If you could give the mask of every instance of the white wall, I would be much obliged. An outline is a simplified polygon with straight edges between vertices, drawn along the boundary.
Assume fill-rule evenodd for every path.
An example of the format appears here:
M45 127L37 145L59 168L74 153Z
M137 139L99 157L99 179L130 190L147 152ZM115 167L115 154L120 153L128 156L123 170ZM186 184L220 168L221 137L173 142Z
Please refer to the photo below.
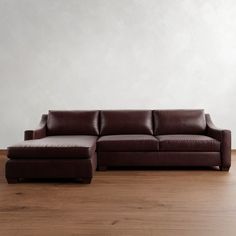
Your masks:
M23 129L35 128L38 123L41 115L49 109L98 109L137 108L141 109L170 108L203 108L212 115L213 119L218 126L231 129L236 134L236 0L230 0L0 0L0 148L4 148L8 145L23 139ZM236 139L232 146L236 149Z

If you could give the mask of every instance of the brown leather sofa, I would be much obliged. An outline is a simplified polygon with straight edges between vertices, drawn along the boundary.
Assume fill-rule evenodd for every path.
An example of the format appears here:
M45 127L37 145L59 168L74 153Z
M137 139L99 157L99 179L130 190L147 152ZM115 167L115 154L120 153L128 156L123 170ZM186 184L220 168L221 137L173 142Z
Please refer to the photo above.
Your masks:
M203 110L106 110L102 111L49 111L48 115L43 115L38 129L25 131L25 141L19 143L8 147L8 151L7 155L9 159L6 164L6 177L9 183L15 183L24 178L73 178L78 179L85 183L90 183L96 168L103 170L113 166L217 166L224 171L228 171L231 164L231 132L228 130L221 130L216 128L212 122L209 114L205 114Z

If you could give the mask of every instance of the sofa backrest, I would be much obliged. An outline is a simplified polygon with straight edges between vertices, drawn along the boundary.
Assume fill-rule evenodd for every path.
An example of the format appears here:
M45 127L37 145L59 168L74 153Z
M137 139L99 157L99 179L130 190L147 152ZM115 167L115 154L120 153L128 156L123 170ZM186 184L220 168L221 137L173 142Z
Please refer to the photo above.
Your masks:
M100 112L100 135L106 135L127 134L153 134L152 121L152 111L150 110L105 110Z
M153 110L154 126L154 135L175 134L202 134L205 132L206 128L206 122L205 117L204 110L155 110L154 112Z
M98 120L99 116L99 111L49 111L48 115L47 124L47 131L48 135L95 135L95 136L99 134Z

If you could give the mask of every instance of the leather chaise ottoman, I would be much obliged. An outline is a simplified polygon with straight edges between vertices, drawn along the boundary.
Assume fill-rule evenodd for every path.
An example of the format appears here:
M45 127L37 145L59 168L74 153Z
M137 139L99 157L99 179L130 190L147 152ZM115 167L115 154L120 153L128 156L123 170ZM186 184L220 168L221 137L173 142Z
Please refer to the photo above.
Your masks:
M6 169L6 175L8 182L18 182L18 175L22 178L72 178L79 179L83 182L89 183L96 168L96 144L97 136L76 135L72 136L65 135L67 136L51 136L40 139L29 140L16 144L8 148L8 158L11 160L7 162Z

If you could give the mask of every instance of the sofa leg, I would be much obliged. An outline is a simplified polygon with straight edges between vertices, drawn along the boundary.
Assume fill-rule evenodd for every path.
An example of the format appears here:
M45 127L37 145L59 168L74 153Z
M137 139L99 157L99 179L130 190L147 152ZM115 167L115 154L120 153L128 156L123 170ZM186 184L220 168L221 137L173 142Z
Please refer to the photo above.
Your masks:
M101 171L106 171L107 170L107 166L98 166L98 170Z
M220 170L223 171L224 171L228 172L230 168L231 167L226 167L220 166Z
M81 181L81 183L86 184L90 184L92 179L93 178L82 178Z
M17 178L7 178L8 185L9 184L14 184L19 182L19 179Z

